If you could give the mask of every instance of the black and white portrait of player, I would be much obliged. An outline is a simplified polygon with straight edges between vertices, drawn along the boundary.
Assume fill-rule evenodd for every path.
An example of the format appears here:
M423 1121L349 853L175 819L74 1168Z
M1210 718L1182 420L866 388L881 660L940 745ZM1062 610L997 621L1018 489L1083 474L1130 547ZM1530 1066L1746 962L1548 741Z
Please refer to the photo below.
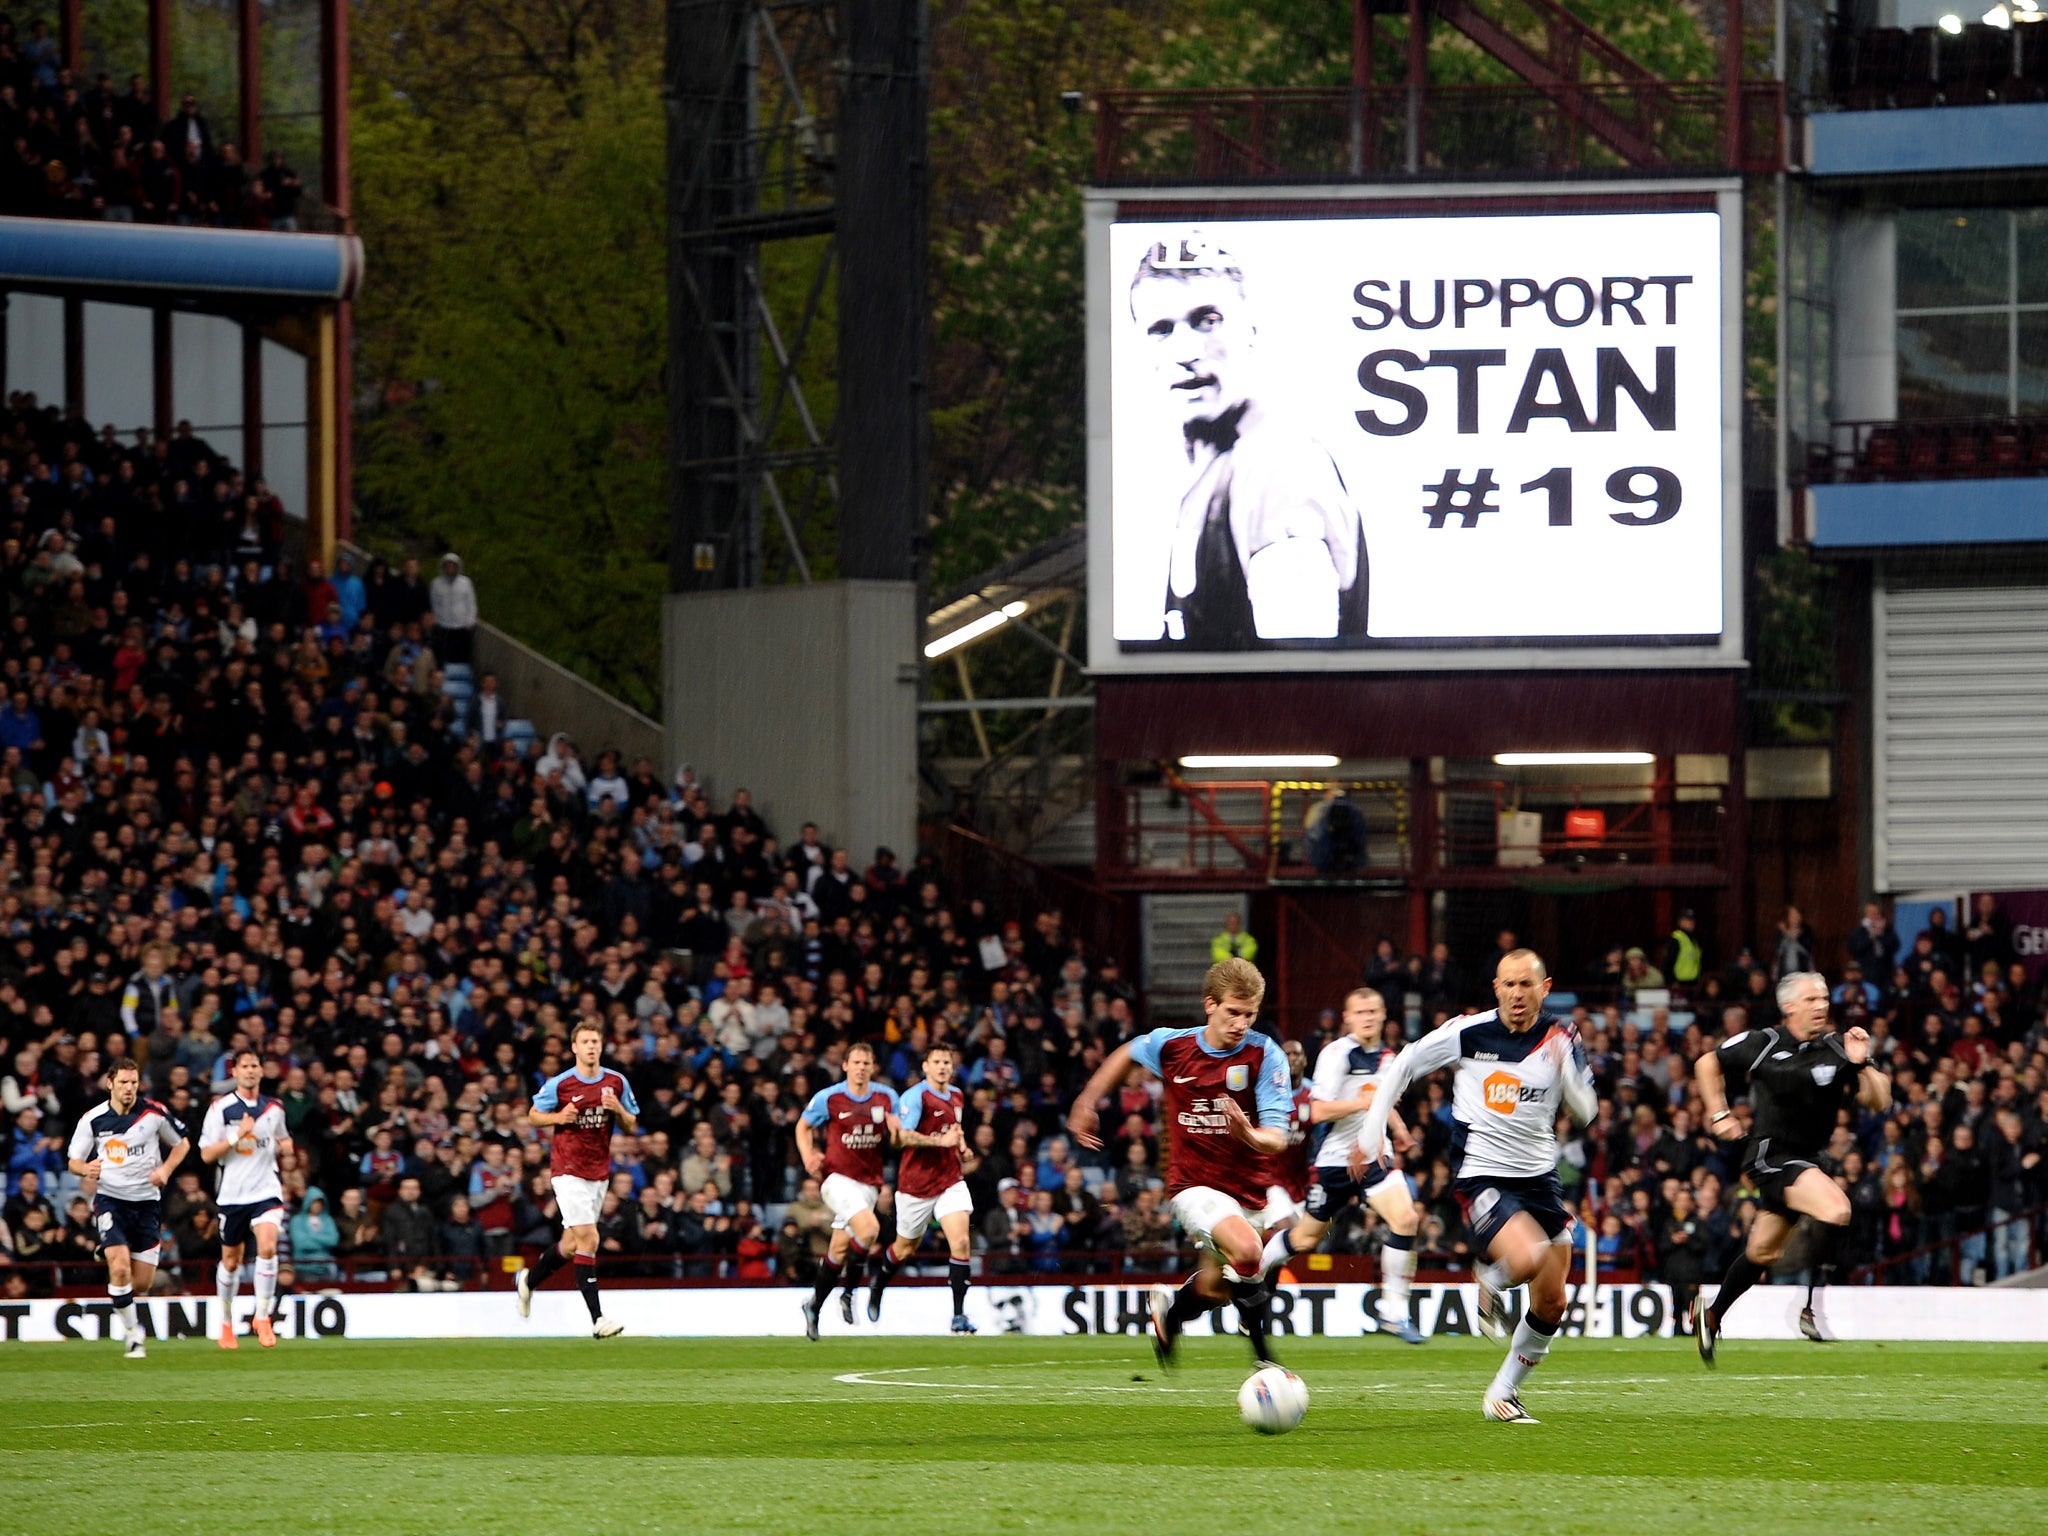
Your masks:
M1197 230L1150 245L1131 276L1128 307L1165 416L1162 428L1178 434L1187 470L1184 480L1160 486L1156 516L1171 526L1167 561L1158 576L1164 599L1159 639L1195 650L1243 650L1273 641L1360 640L1366 633L1368 566L1361 516L1329 451L1300 426L1262 370L1252 289L1233 256Z

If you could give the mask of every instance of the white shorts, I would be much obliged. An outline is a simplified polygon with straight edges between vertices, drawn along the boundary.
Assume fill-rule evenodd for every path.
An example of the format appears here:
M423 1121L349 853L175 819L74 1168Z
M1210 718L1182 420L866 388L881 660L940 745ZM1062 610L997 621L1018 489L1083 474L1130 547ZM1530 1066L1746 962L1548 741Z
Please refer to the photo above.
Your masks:
M861 1183L836 1172L824 1180L821 1192L823 1199L833 1214L832 1230L847 1230L855 1213L873 1211L878 1203L880 1186Z
M1269 1185L1267 1202L1261 1213L1254 1220L1254 1225L1268 1231L1301 1215L1302 1208L1280 1185Z
M957 1213L971 1214L973 1208L971 1195L964 1181L956 1181L935 1197L912 1197L898 1193L895 1204L898 1238L913 1242L922 1237L933 1219Z
M1228 1218L1240 1217L1261 1233L1293 1213L1291 1201L1287 1203L1287 1210L1268 1219L1269 1207L1247 1208L1232 1196L1210 1187L1195 1186L1183 1190L1171 1198L1170 1207L1175 1220L1197 1246L1212 1253L1218 1253L1212 1237L1214 1228Z
M606 1181L557 1174L551 1176L550 1184L556 1199L564 1227L595 1226L599 1220L608 1186Z

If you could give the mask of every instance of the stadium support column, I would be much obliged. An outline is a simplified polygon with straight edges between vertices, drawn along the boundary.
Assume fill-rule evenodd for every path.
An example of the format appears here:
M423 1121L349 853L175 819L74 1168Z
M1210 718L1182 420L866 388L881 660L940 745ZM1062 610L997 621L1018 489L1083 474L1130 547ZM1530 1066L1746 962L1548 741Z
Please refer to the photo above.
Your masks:
M890 581L915 581L925 519L927 402L926 311L927 182L924 68L925 0L844 0L840 13L848 67L842 94L839 162L840 320L839 329L841 510L838 557L842 577Z
M238 0L238 63L240 107L239 116L240 150L244 163L252 168L261 169L261 28L259 0Z
M1896 222L1890 210L1844 210L1837 218L1832 234L1834 323L1831 421L1888 421L1897 418Z
M74 294L62 298L63 378L64 408L67 415L82 416L85 409L85 349L83 319L83 300Z
M245 319L241 323L241 383L244 473L251 481L265 474L263 448L263 394L261 330L257 322Z
M315 320L313 349L308 361L307 391L309 407L306 555L322 559L331 571L339 529L339 460L342 449L341 430L347 404L338 391L340 372L336 361L341 337L340 314L345 305L323 306Z
M754 302L758 266L759 204L756 86L760 18L751 0L671 0L667 27L668 201L669 239L670 591L699 592L751 587L759 578L758 505L763 450L752 434L759 408L760 334Z
M171 0L148 0L147 18L149 77L153 105L159 119L167 119L170 115L171 46L170 17Z
M174 412L173 333L171 310L160 305L152 310L152 416L154 432L160 438L168 437L173 428Z
M349 14L347 0L321 0L322 198L338 216L343 229L352 231ZM328 341L331 317L331 348L324 350L328 365L325 386L332 394L336 409L329 425L331 481L313 481L316 502L325 486L330 516L325 532L325 556L332 570L333 543L352 535L353 467L352 410L352 304L343 299L321 321L322 342Z

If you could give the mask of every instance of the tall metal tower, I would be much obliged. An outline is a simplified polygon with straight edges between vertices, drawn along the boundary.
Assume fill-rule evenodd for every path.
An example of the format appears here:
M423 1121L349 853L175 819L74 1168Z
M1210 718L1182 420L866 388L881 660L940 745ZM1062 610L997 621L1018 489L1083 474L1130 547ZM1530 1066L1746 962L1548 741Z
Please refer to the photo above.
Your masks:
M840 576L914 581L926 500L926 24L924 0L669 0L666 71L669 124L670 586L675 593L744 588L792 576L806 583L833 527ZM763 281L763 245L802 241L793 258L778 260L776 293ZM821 373L835 376L837 419L825 419L816 400Z
M920 532L926 519L927 59L925 0L668 0L670 399L670 594L664 605L664 719L671 768L687 758L728 786L746 785L771 821L788 828L815 818L830 841L857 849L913 847L916 834Z

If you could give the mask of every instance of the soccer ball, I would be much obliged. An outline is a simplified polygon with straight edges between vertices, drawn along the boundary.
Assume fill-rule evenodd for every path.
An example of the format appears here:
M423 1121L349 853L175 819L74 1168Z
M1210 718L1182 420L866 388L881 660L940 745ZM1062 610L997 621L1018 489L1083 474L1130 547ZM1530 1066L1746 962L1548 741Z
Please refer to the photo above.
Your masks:
M1267 1365L1254 1372L1242 1385L1238 1394L1238 1406L1244 1422L1259 1433L1270 1435L1283 1434L1298 1426L1307 1412L1309 1393L1303 1381L1292 1372L1275 1365Z

